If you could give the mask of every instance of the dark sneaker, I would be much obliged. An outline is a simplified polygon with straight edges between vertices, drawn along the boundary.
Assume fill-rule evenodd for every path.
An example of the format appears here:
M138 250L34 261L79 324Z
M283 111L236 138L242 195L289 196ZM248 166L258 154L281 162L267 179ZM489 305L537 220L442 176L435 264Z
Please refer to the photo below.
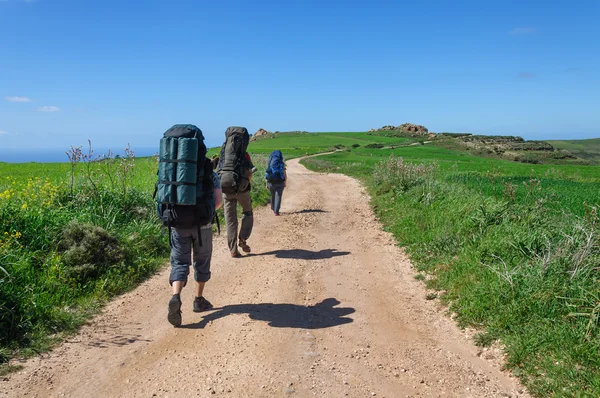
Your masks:
M168 307L168 314L167 318L169 322L175 327L179 327L182 323L181 308L182 303L179 295L173 295L169 302Z
M206 311L213 308L213 305L207 300L203 297L202 296L200 297L196 297L193 304L193 311L196 312L201 312Z
M249 253L251 252L251 248L248 245L245 239L241 239L240 237L239 241L239 245L237 246L241 247L244 252Z
M243 256L237 251L233 253L231 253L231 257L235 258L239 258Z

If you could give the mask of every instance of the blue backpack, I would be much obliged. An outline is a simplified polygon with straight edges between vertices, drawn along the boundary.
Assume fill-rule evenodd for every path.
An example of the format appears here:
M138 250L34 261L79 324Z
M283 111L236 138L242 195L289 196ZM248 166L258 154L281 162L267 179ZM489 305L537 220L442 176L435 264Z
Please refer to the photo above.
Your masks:
M276 150L271 153L268 161L268 165L265 177L268 182L275 183L279 183L285 181L285 175L284 171L285 169L285 165L283 160L283 156L280 150Z

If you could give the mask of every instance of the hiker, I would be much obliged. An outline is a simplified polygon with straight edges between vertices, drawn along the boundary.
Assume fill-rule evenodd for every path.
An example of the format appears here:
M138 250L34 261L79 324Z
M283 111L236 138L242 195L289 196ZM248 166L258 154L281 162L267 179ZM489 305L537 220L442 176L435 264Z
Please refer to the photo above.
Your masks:
M171 267L169 280L173 295L169 301L167 320L176 328L182 324L180 293L187 283L190 265L194 267L195 293L193 312L200 312L212 309L212 305L203 295L205 284L211 277L210 269L212 253L212 222L216 219L216 210L222 206L222 196L219 177L213 170L213 163L206 156L206 148L201 130L193 125L175 125L164 133L160 143L157 197L159 217L165 226L169 228L169 238L171 249L170 259Z
M224 212L227 229L228 246L232 257L237 258L241 256L237 246L241 247L244 252L249 253L251 249L247 242L251 234L253 226L253 220L252 203L250 194L252 174L254 169L250 156L247 152L249 141L249 135L246 127L227 127L225 134L225 141L220 152L218 172L221 182L224 206ZM237 206L238 202L242 208L241 226L238 239L238 229Z
M287 174L283 156L280 150L276 150L271 153L269 158L265 176L266 184L266 188L270 191L271 195L270 205L272 210L276 216L280 215L279 211L280 209L283 191L287 183Z

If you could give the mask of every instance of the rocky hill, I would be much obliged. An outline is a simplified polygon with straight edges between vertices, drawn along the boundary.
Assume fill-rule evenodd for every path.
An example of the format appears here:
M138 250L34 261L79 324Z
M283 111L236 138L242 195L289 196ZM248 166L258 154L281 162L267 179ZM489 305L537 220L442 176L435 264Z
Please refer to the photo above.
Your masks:
M391 131L395 131L405 133L409 135L418 136L424 136L435 133L429 133L428 129L424 126L410 123L405 123L398 126L388 125L382 127L377 129L372 129L368 131L370 132Z

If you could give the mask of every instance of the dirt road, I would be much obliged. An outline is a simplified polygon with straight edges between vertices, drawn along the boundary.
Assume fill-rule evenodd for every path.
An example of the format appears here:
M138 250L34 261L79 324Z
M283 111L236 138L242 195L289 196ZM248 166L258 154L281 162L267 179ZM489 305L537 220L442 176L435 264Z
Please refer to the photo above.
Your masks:
M255 229L249 242L254 253L241 259L229 258L224 236L216 237L212 268L213 278L207 285L205 296L217 307L208 313L192 313L192 289L188 286L183 293L183 328L173 328L166 320L167 303L170 297L167 269L160 273L134 291L118 298L76 335L49 354L26 362L24 369L0 382L0 396L73 397L365 397L527 397L516 380L500 370L502 354L495 350L481 351L455 325L435 300L426 300L427 290L414 277L415 273L405 255L381 229L368 205L368 197L358 182L346 176L310 173L296 161L290 161L288 171L290 181L285 192L281 217L275 217L267 207L255 210Z

